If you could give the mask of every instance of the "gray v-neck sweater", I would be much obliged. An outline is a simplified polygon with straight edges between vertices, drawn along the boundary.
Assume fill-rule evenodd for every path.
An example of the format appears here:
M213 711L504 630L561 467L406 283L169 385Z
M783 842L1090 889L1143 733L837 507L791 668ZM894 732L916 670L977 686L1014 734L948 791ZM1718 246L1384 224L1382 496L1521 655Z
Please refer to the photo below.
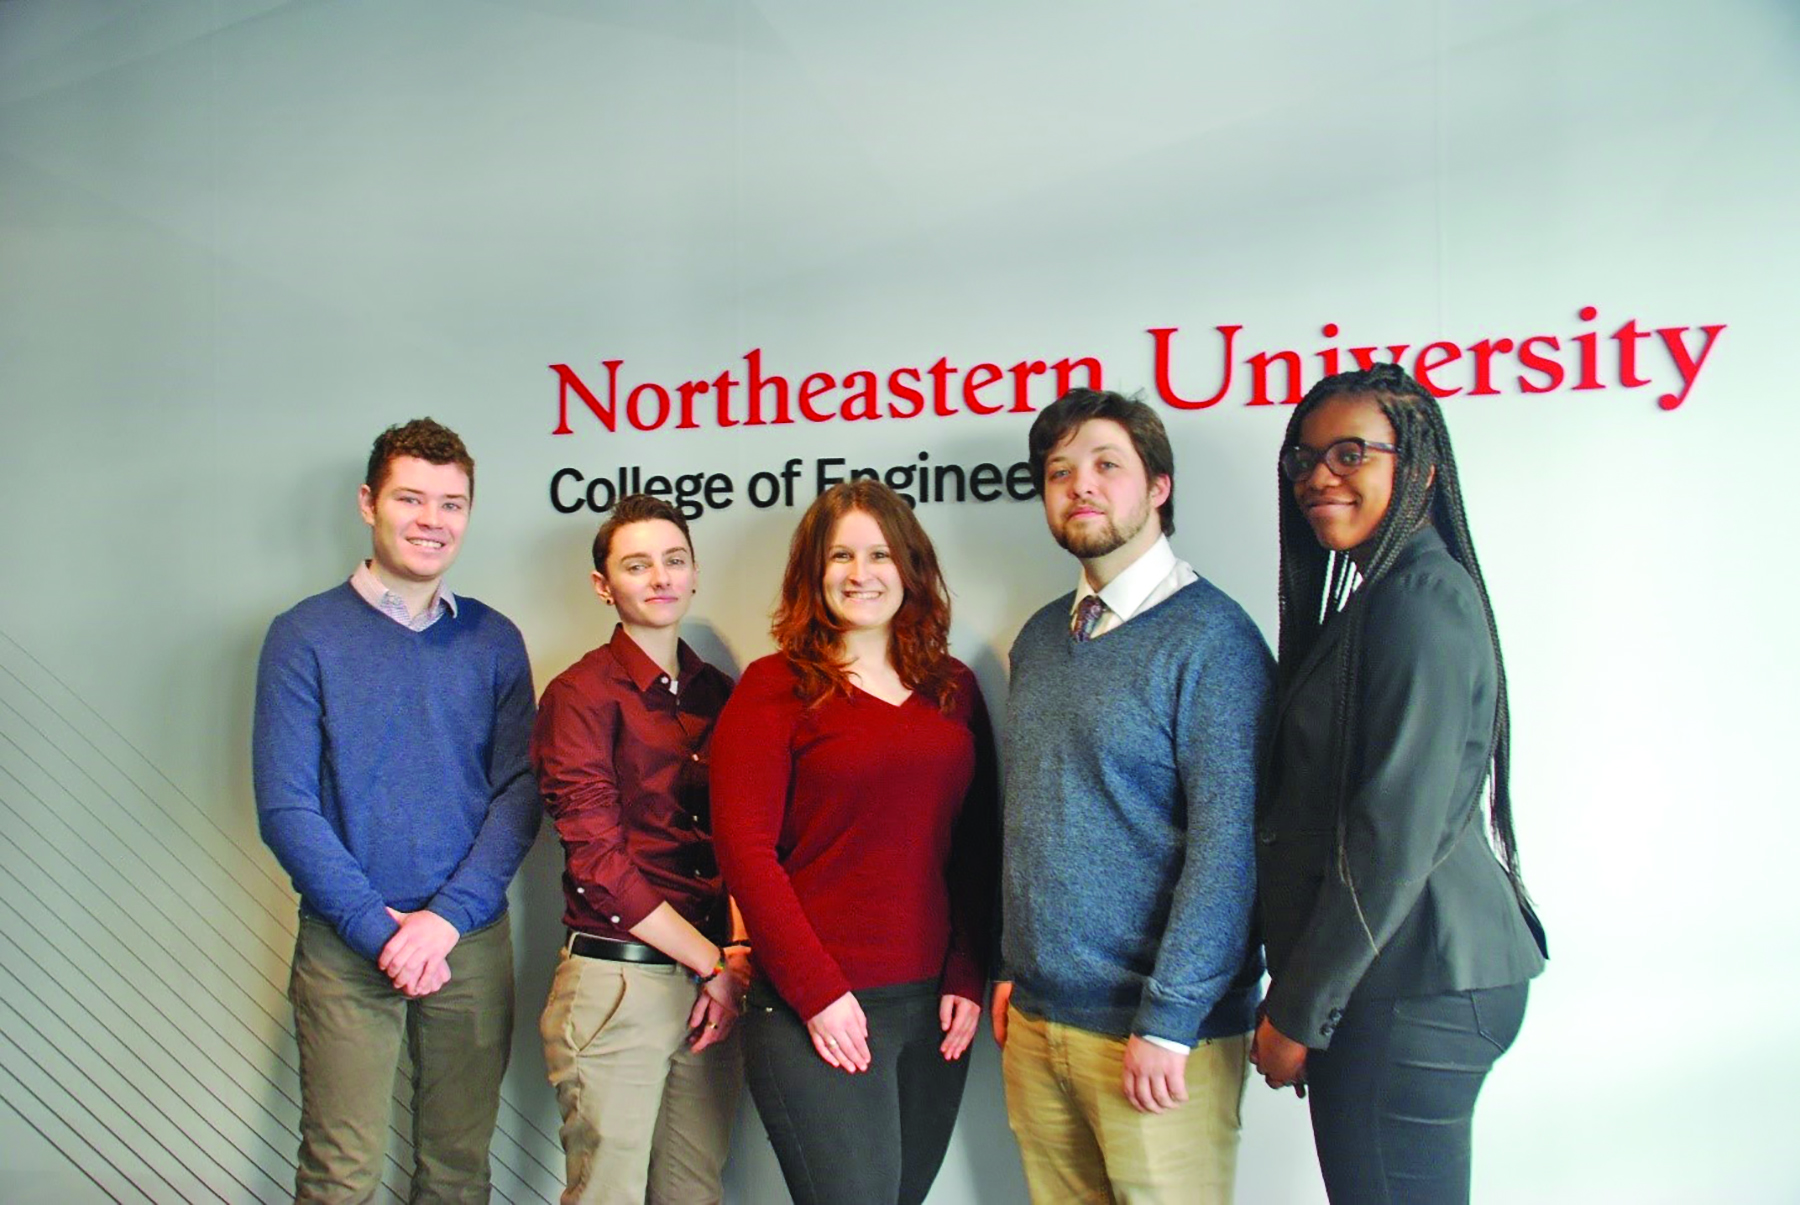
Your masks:
M1079 644L1069 635L1070 594L1050 603L1029 620L1014 643L1005 757L1003 975L1015 982L1014 1004L1034 1015L1117 1037L1135 1033L1183 1042L1247 1032L1253 1025L1262 962L1251 941L1255 886L1253 840L1257 769L1272 690L1272 660L1257 627L1234 601L1202 578L1098 639Z

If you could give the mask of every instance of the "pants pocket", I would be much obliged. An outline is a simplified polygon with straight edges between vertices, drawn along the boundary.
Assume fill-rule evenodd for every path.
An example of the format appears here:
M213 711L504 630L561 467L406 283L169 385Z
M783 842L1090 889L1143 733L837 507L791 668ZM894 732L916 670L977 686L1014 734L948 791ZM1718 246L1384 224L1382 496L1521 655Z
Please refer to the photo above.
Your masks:
M1521 1028L1528 990L1528 984L1521 983L1498 988L1476 990L1468 993L1476 1032L1495 1048L1497 1054L1504 1054L1514 1042Z
M557 1042L576 1054L584 1051L596 1041L623 1007L627 990L627 979L620 964L576 957L565 953L558 967L542 1021L541 1034L546 1043Z

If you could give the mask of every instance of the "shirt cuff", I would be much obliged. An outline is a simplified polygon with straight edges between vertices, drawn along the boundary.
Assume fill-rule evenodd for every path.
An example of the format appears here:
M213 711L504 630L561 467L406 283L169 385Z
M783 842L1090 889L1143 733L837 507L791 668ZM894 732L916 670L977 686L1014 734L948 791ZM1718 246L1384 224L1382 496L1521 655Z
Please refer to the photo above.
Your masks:
M1169 1039L1147 1034L1139 1034L1142 1040L1161 1048L1172 1052L1187 1055L1191 1053L1192 1047Z
M664 898L635 872L625 877L625 881L613 885L611 896L611 906L617 916L614 922L627 931L634 928L665 902Z

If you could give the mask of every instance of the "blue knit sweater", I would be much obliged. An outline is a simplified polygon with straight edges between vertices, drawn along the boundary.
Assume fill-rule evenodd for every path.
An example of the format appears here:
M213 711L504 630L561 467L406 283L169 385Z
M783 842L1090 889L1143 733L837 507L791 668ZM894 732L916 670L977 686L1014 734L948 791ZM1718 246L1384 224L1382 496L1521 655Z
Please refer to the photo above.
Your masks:
M465 934L498 919L506 909L506 889L536 834L541 808L526 752L536 710L529 666L520 632L504 616L475 600L458 595L458 610L417 633L373 609L348 583L303 601L274 620L263 645L258 674L253 741L253 775L261 832L300 894L302 911L324 918L355 949L373 961L397 928L383 906L406 912L428 907Z
M1003 974L1014 981L1013 1003L1031 1014L1112 1036L1149 1035L1186 1043L1251 1030L1259 994L1260 957L1251 940L1254 881L1253 829L1258 760L1270 699L1273 664L1259 631L1237 604L1202 578L1098 639L1077 644L1068 633L1072 594L1049 604L1030 619L1013 645L1005 757Z

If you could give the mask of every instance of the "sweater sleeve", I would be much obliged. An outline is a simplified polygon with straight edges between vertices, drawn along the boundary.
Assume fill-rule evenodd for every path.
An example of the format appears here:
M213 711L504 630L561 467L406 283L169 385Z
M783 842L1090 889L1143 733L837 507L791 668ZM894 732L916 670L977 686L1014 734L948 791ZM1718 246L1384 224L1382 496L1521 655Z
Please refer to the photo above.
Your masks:
M534 693L525 645L516 627L495 612L490 615L499 625L493 683L495 706L488 753L489 808L468 853L426 906L464 933L503 911L507 888L535 837L541 818L541 806L529 759L529 743L535 715Z
M621 724L619 704L603 691L584 689L585 679L572 672L552 681L541 701L531 751L544 803L567 850L567 870L594 908L618 918L615 923L628 930L641 923L664 899L645 879L629 855L614 757Z
M804 708L795 694L793 676L778 656L753 663L745 672L720 717L712 740L711 789L715 848L726 885L741 909L754 946L756 965L768 977L778 994L805 1020L852 989L814 929L780 860L778 847L792 787L795 732Z
M1476 818L1469 812L1478 802L1457 784L1468 751L1490 748L1493 713L1474 714L1478 683L1491 657L1488 630L1473 596L1439 580L1384 582L1370 602L1362 643L1359 740L1351 765L1361 767L1345 802L1345 849L1349 881L1334 867L1328 870L1307 923L1267 996L1267 1015L1278 1030L1297 1041L1324 1049L1343 1007L1376 956L1416 905L1432 870Z
M942 979L942 991L981 1003L984 999L990 963L995 898L998 888L998 772L995 742L987 710L976 678L965 670L958 688L967 692L968 723L974 740L975 769L954 830L947 874L951 905L951 942Z
M261 834L308 907L330 923L347 944L373 962L397 928L365 872L324 815L320 774L324 752L322 679L316 653L293 616L285 614L272 622L259 657L253 725L253 784Z
M1271 698L1272 663L1264 642L1247 617L1238 612L1213 617L1215 632L1186 668L1178 689L1174 729L1176 764L1185 814L1186 848L1151 977L1146 982L1131 1032L1189 1045L1241 970L1248 946L1255 891L1254 823L1258 767Z

